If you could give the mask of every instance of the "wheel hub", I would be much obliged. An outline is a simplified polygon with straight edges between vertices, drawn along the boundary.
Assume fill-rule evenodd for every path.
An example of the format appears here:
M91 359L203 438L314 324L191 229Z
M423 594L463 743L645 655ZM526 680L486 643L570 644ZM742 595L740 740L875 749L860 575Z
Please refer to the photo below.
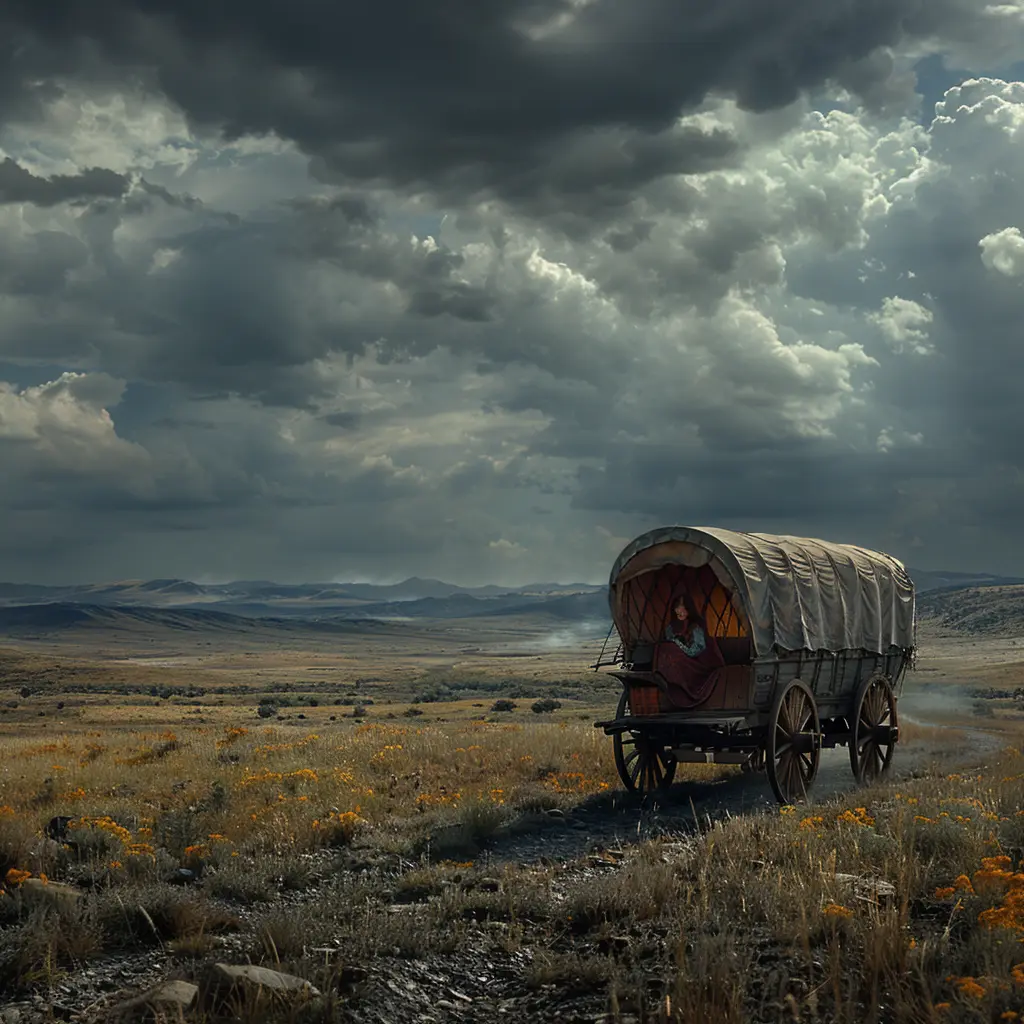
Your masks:
M800 732L790 736L789 741L797 752L801 754L812 754L821 749L822 745L822 738L819 733L809 732Z

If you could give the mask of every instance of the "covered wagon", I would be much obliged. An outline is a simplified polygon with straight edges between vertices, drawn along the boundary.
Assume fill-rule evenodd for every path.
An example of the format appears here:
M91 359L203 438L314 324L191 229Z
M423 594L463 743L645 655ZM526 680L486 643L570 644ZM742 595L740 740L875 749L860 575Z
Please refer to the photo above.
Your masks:
M803 802L816 775L822 748L847 745L853 774L860 782L877 778L889 768L899 736L897 702L915 651L915 597L913 584L901 561L875 550L805 538L671 525L642 534L625 547L612 567L608 596L618 647L612 656L603 651L594 668L610 667L623 688L614 719L595 723L613 738L617 769L626 788L642 792L670 786L679 762L729 763L767 772L774 795L783 804ZM697 655L673 633L673 614L686 618L688 608L708 638Z

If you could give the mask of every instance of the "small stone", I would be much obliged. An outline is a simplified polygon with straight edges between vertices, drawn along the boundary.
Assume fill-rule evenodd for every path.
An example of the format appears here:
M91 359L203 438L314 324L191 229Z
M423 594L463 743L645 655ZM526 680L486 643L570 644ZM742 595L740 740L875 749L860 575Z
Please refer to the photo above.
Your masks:
M47 862L56 860L63 853L63 847L62 843L50 838L43 837L36 840L29 853L29 862L33 863L36 861Z
M502 890L502 884L499 879L491 877L484 877L477 881L475 887L483 891L492 892L498 892Z
M306 980L297 977L254 965L231 965L218 963L209 966L203 973L199 981L198 1002L204 1011L216 1013L226 1009L231 1009L265 1000L291 1003L302 1002L320 995L319 991Z
M544 812L548 817L560 819L564 819L566 816L564 811L560 808L549 808Z
M72 886L61 883L46 881L40 878L32 877L20 883L15 891L15 898L21 900L25 906L49 905L55 907L69 907L81 900L83 893Z
M198 986L183 980L173 980L164 982L134 998L114 1007L111 1012L114 1019L123 1024L168 1024L185 1020L185 1016L194 1007L198 994Z
M891 883L882 879L837 872L834 877L835 882L841 887L850 892L854 897L863 901L878 904L896 898L896 887Z

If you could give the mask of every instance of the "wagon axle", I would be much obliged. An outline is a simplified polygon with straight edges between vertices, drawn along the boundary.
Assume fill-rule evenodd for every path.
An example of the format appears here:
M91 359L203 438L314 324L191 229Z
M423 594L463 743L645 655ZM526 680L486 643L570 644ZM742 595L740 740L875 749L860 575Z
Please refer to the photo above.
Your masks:
M743 765L750 761L756 751L736 751L698 750L691 748L676 748L672 750L672 754L678 763L698 763Z

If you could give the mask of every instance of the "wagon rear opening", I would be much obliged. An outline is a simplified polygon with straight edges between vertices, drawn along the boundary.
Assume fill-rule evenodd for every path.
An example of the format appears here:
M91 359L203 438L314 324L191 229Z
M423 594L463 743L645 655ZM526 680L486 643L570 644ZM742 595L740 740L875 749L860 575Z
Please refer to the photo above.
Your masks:
M631 714L655 714L704 706L708 708L742 707L747 699L746 690L753 651L744 617L710 565L697 567L668 563L633 574L621 583L615 617L622 638L628 638L629 652L625 673L616 673L627 688ZM674 603L684 594L724 664L710 672L703 687L688 685L673 643L666 635L671 628ZM656 551L656 555L679 557L679 552ZM740 667L740 671L729 672L730 666Z

